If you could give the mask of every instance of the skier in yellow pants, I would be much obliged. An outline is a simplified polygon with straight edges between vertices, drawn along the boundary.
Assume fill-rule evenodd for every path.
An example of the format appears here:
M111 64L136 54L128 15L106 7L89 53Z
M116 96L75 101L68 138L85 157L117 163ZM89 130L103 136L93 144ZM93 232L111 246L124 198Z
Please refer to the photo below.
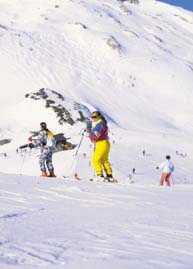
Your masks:
M107 180L110 181L114 181L112 174L112 171L111 166L108 160L108 156L110 151L110 144L108 138L108 131L107 122L105 118L103 117L99 111L94 111L91 116L92 120L92 127L90 131L89 132L89 137L92 142L95 143L95 148L94 153L92 159L92 164L93 164L96 175L96 181L103 181ZM102 172L106 172L106 177L104 177L104 173Z

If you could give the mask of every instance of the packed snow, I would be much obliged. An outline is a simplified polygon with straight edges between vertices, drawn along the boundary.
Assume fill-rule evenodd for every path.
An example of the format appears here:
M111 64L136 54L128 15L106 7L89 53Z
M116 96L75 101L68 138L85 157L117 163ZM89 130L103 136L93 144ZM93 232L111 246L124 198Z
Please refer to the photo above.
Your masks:
M121 268L192 268L193 260L192 247L193 235L192 224L193 220L192 207L192 185L180 185L170 188L161 188L155 184L150 186L109 184L89 182L85 180L77 181L56 179L52 180L43 180L37 177L0 174L1 212L0 220L1 232L1 254L0 258L1 268L74 268L110 268L114 269Z
M193 104L192 92L193 78L193 13L158 1L150 0L129 1L107 0L56 0L0 0L0 114L0 268L5 269L59 268L78 269L119 269L152 269L156 268L193 269L193 256L191 248L193 244L193 204L192 200L193 182L193 126L192 122ZM110 158L114 176L120 182L116 184L90 182L94 175L91 161L93 146L84 132L85 123L77 119L78 111L75 104L86 117L94 110L100 110L108 120L111 147ZM39 130L39 123L43 121L47 122L49 129L54 133L63 132L70 142L74 145L74 149L58 152L53 155L53 162L57 179L41 179L38 165L39 149L19 150L20 146L27 143L30 132ZM165 158L167 154L171 155L171 159L175 166L175 170L171 178L171 187L159 187L161 171L155 169ZM47 103L49 101L67 109L75 123L61 123L59 117ZM42 88L46 89L47 99L36 98ZM55 91L64 99L56 98ZM75 179L76 173L81 180Z

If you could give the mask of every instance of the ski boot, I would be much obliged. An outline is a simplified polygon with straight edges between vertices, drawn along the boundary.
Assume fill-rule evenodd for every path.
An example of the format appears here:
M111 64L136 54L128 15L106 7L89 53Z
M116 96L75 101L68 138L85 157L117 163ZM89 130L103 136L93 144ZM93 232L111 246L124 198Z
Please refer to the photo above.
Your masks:
M48 177L48 175L46 171L42 171L41 177Z
M100 174L101 175L97 175L95 179L96 182L104 182L105 180L104 176Z
M55 176L54 171L51 171L48 177L56 177L56 174Z
M117 183L118 181L117 180L113 178L112 174L107 174L105 178L105 181L108 182L113 183Z

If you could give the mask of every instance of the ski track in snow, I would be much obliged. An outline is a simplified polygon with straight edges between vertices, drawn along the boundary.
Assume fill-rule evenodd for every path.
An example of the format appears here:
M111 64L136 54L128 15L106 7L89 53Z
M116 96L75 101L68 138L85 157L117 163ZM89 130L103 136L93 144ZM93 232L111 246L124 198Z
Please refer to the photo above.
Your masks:
M109 184L80 181L74 181L66 179L44 180L34 177L0 175L0 193L1 203L5 207L1 209L0 220L0 249L1 253L0 264L2 268L14 268L20 267L27 268L60 268L65 265L69 268L79 268L78 264L87 268L93 264L98 269L97 265L110 266L114 269L118 266L125 269L132 265L136 268L190 268L193 261L193 255L191 249L193 237L192 223L193 219L192 208L192 189L180 185L172 189L147 186ZM22 202L23 208L19 207ZM186 194L186 200L183 199ZM20 184L25 181L24 185ZM14 225L14 229L10 228Z

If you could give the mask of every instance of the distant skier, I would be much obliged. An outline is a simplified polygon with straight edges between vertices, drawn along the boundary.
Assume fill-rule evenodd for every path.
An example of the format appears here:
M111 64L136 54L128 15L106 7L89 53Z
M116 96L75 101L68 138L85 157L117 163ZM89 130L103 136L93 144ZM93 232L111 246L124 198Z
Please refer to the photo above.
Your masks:
M129 179L130 183L134 183L134 179L133 181L132 176L133 175L129 174Z
M171 158L168 154L166 157L166 161L164 161L161 165L156 167L156 169L163 169L162 175L160 181L160 186L163 186L165 181L167 186L170 186L170 179L169 181L172 172L174 171L174 166L172 162L170 160Z
M134 167L132 170L133 175L134 173L135 175L136 170Z
M96 174L96 181L105 181L106 178L109 181L114 181L112 174L112 169L108 159L109 154L110 150L110 145L108 137L108 128L106 119L105 119L99 111L94 111L91 116L92 120L92 128L87 130L88 131L91 142L95 143L95 147L92 159L92 163ZM106 175L105 179L104 176L103 169L106 174Z
M142 153L144 157L146 153L144 149L142 152Z
M34 144L35 147L40 147L41 151L40 158L39 156L39 161L40 169L42 173L41 176L44 177L56 177L54 173L54 168L52 162L52 149L54 145L54 140L52 132L48 130L47 126L45 122L41 122L40 125L41 129L37 136L37 138L31 137L29 139L30 142ZM48 170L49 174L47 172Z

